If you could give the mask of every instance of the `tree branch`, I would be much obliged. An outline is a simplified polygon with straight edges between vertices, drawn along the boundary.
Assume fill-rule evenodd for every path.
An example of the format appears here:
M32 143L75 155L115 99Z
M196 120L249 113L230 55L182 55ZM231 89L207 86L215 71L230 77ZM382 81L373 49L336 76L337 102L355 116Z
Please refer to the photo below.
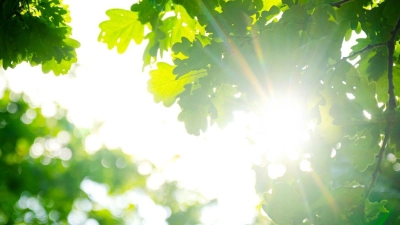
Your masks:
M381 171L381 166L384 154L389 138L389 136L391 132L391 124L388 124L385 131L385 136L381 147L377 157L378 159L378 161L375 169L372 175L372 179L370 184L364 197L364 199L367 199L369 196L371 192L377 181L378 176Z
M387 126L385 130L385 136L380 150L378 156L378 161L375 169L372 175L372 180L369 186L365 195L364 199L368 198L371 192L377 181L379 173L381 172L381 166L383 158L384 153L392 130L393 125L396 119L395 114L396 103L394 91L393 76L393 58L395 47L395 41L397 33L400 29L400 18L399 18L396 25L394 29L391 33L391 39L387 42L388 54L388 92L389 96L388 107L388 112L386 116Z
M346 57L341 58L340 60L335 63L327 66L329 67L327 68L331 68L335 66L340 62L342 62L341 60L347 60L356 56L357 55L358 55L364 52L372 49L378 47L382 47L387 46L387 42L383 43L380 43L366 46L366 47L358 51L357 51Z
M331 3L331 6L335 7L340 8L341 6L342 5L349 2L353 1L355 0L342 0L340 1Z
M358 51L357 51L346 57L341 58L345 60L355 57L357 55L358 55L364 52L374 48L379 47L387 46L387 45L386 41L385 43L380 43L366 46L366 47Z

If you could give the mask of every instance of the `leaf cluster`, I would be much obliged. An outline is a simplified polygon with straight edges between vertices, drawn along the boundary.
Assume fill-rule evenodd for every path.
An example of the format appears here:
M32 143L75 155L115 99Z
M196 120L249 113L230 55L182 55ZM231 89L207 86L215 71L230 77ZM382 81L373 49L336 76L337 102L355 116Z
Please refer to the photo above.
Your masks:
M131 39L149 39L144 55L144 66L156 63L157 68L150 72L149 90L154 96L154 100L168 106L177 103L182 109L177 119L184 122L189 134L200 135L211 124L216 123L222 127L233 120L233 111L251 111L257 114L264 103L278 96L289 96L297 99L307 120L316 124L315 129L309 131L310 141L299 147L311 164L313 172L308 173L286 164L288 170L283 178L271 182L270 193L265 196L265 211L277 224L355 224L398 223L396 216L385 217L389 211L398 213L394 209L399 203L399 199L388 193L399 193L394 180L385 184L385 179L393 179L395 173L392 168L397 161L400 144L398 138L399 133L398 107L400 67L400 10L399 1L349 0L338 1L330 0L214 0L210 1L142 0L132 6L129 13L138 18L130 23L135 27L147 26L150 32L141 31L132 36L119 35L121 43ZM358 35L356 44L352 46L349 56L343 57L341 50L344 41L350 40L354 35ZM161 61L162 54L167 51L171 52L173 66ZM111 47L118 46L104 38L99 39ZM116 23L122 18L110 18L106 23ZM389 164L385 157L395 157ZM100 26L106 34L112 31Z
M52 71L55 75L66 74L71 67L71 65L77 61L75 49L79 47L80 43L70 37L72 29L67 24L70 20L68 7L60 1L38 0L40 1L28 0L0 0L0 45L2 46L0 50L0 63L4 69L10 68L14 68L19 64L23 62L28 62L31 66L41 65L44 73Z

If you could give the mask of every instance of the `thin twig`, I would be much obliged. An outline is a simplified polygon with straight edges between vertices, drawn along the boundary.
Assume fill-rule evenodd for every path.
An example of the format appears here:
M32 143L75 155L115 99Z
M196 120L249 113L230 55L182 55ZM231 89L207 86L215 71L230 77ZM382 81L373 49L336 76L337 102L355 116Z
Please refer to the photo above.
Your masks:
M393 125L396 119L394 115L395 113L396 104L394 91L393 76L393 58L395 46L395 39L398 32L400 28L400 18L399 18L395 27L391 34L391 39L387 42L388 54L388 92L389 96L388 107L388 113L386 117L387 122L387 126L385 132L385 136L380 150L378 156L378 161L375 169L372 175L372 179L364 198L367 199L372 191L372 190L376 183L380 172L381 172L381 166L383 158L384 153L392 130Z
M345 60L355 57L355 56L360 54L371 49L378 47L382 47L387 46L387 45L386 41L385 43L380 43L366 46L366 47L358 51L357 51L346 57L343 57L342 60L344 59Z
M342 5L349 2L353 1L355 0L342 0L340 1L331 3L331 6L335 7L340 8L341 6Z
M354 52L350 55L342 58L334 64L328 65L328 68L331 68L335 66L341 62L343 61L341 60L347 60L356 56L364 52L372 49L378 47L382 47L387 46L387 42L383 43L380 43L366 46L366 47L358 51Z

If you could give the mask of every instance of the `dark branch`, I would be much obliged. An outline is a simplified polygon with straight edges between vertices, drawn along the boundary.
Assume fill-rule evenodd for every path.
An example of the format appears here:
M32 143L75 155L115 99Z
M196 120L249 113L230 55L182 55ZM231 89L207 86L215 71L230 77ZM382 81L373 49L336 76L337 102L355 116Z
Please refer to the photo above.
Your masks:
M362 49L358 51L354 52L350 55L346 57L341 58L345 60L346 60L354 57L364 52L372 49L378 47L382 47L387 46L387 43L379 43L377 44L369 45Z
M375 169L372 175L372 180L368 188L365 197L366 200L368 198L371 192L377 181L379 173L381 172L381 166L383 158L384 153L390 136L393 125L396 119L395 114L396 103L394 91L393 76L393 58L395 47L395 42L397 33L400 29L400 18L399 18L395 27L391 34L391 39L387 42L388 54L388 92L389 96L388 107L388 113L386 118L387 126L385 132L385 136L380 150L378 156L378 161Z
M340 1L331 3L331 6L340 8L341 6L342 5L349 2L353 1L355 0L342 0Z
M388 124L385 131L385 136L381 147L377 157L378 159L378 161L375 169L372 175L372 179L370 184L364 197L364 199L367 199L369 196L371 192L377 181L378 176L381 171L381 166L384 154L389 138L391 131L391 124Z
M356 56L364 52L372 49L378 47L382 47L387 46L387 45L386 41L385 43L380 43L366 46L366 47L358 51L354 52L350 55L346 57L340 58L342 59L339 61L336 62L336 63L329 65L328 64L328 68L331 68L335 66L340 62L343 62L341 60L346 60L347 60Z

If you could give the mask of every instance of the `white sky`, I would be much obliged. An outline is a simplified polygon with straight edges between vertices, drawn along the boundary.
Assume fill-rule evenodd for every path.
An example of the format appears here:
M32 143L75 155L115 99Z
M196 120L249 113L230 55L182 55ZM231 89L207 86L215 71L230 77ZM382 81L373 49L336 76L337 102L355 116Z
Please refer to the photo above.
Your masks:
M152 96L147 91L148 75L141 72L143 47L132 44L124 54L118 55L115 50L109 51L106 45L96 42L99 31L98 24L108 18L105 14L106 9L121 8L129 9L133 1L122 0L114 1L98 1L94 2L73 0L65 0L65 3L70 5L73 31L73 37L81 43L78 53L78 66L75 76L68 75L56 77L51 73L43 75L40 67L33 68L26 64L20 65L14 70L9 69L5 73L11 89L16 92L26 92L36 104L42 106L43 113L50 115L54 112L54 102L68 110L68 119L80 127L90 127L97 121L103 121L101 129L86 141L88 148L96 148L96 144L100 139L110 148L118 147L140 159L148 159L160 168L162 168L164 179L176 179L181 181L186 187L200 191L208 198L218 197L219 203L214 224L227 225L242 225L251 222L255 212L254 207L259 201L254 194L254 175L251 169L251 163L257 155L254 149L249 147L244 130L246 122L238 123L222 131L216 128L209 129L206 134L200 137L187 135L183 123L177 121L178 107L167 108L153 102ZM174 164L166 163L176 154L182 156Z

